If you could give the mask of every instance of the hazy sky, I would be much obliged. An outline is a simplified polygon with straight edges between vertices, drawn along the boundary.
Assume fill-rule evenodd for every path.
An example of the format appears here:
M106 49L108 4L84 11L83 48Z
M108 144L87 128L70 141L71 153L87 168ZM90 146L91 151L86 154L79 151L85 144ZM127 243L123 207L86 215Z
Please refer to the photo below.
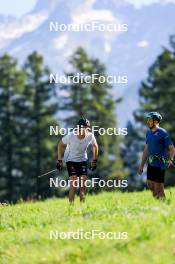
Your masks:
M0 0L0 14L13 15L19 17L30 11L35 5L37 1L38 0L26 0L28 1L22 0ZM140 7L144 4L144 5L148 5L152 3L162 2L162 3L167 1L174 2L175 4L175 0L124 0L133 4L137 7L139 8ZM81 0L83 1L85 0Z
M0 14L12 15L17 16L19 17L23 15L27 12L31 10L35 5L37 1L37 0L4 0L0 0Z
M126 1L131 3L135 5L137 7L141 7L143 5L149 5L153 3L162 3L171 2L175 3L175 0L126 0Z

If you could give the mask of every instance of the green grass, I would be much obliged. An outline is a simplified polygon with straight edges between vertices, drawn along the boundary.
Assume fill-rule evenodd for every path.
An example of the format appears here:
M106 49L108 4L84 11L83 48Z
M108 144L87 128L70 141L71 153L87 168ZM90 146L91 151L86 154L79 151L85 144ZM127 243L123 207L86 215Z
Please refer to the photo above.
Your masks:
M62 263L67 264L99 264L103 263L108 264L114 263L127 264L142 264L146 263L153 264L175 264L175 189L171 189L172 197L167 189L167 193L168 202L161 202L153 199L148 191L137 193L122 193L118 192L108 193L102 193L98 195L88 196L85 204L81 207L77 197L74 207L69 207L67 199L52 199L42 202L29 202L8 206L0 206L0 263L5 264L25 264L29 263L33 264L37 263L58 264ZM82 228L84 231L99 230L105 232L128 232L128 239L113 240L96 238L93 240L57 239L50 239L50 230L66 231L75 231Z

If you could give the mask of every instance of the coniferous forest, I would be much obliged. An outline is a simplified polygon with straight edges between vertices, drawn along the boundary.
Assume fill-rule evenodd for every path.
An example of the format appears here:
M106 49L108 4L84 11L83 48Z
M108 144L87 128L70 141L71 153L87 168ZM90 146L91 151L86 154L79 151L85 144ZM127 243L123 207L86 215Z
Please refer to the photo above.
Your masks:
M116 109L122 98L115 100L112 95L113 87L107 83L101 83L97 82L88 84L84 83L79 84L72 83L61 85L50 83L49 78L51 70L47 66L42 55L35 51L27 57L22 67L15 58L7 54L0 57L0 179L0 201L6 201L15 202L21 199L40 199L55 196L65 196L68 190L62 190L58 188L49 188L49 177L38 178L37 176L45 172L55 169L55 165L57 158L57 144L62 135L50 135L50 126L57 126L61 127L62 123L66 127L75 126L77 121L82 114L91 121L91 125L97 125L104 128L111 127L117 127L117 122ZM126 125L128 131L128 135L124 137L120 136L96 135L100 148L98 169L93 174L93 176L104 179L127 178L130 186L127 190L131 190L143 189L143 181L137 177L137 171L140 157L145 141L145 126L144 113L150 111L157 111L161 113L163 117L163 127L167 129L174 143L175 141L175 107L169 107L174 105L175 97L175 36L170 36L170 48L163 48L162 52L155 60L148 70L148 78L140 83L139 96L139 108L133 113L134 117L134 122L128 121ZM106 70L105 65L98 59L90 57L83 48L78 48L70 59L72 72L66 72L65 76L74 76L78 71L85 75L96 73L100 75L106 75ZM175 171L173 168L167 172L166 185L172 186L175 181L174 175ZM64 168L61 177L66 178L67 176ZM100 190L95 189L96 192Z

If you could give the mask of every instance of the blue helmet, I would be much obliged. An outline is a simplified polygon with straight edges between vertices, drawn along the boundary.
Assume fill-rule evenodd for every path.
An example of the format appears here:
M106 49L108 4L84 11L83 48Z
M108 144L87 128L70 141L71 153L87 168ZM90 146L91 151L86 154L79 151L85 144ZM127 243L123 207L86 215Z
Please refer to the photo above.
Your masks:
M146 118L152 118L153 120L157 120L159 123L162 119L162 116L157 112L150 112L146 114Z

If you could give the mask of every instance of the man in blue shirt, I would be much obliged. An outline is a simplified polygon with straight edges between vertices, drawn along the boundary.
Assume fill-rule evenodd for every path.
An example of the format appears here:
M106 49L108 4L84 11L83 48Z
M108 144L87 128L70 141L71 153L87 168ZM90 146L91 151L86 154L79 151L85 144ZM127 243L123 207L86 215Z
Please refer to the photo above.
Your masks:
M173 161L175 154L175 149L172 142L167 133L165 129L159 127L159 124L162 119L162 117L159 113L155 112L151 112L147 114L147 124L150 130L146 134L146 142L143 153L140 168L139 166L138 174L141 175L143 171L144 165L146 161L148 162L147 173L147 184L148 188L152 191L154 197L160 199L165 198L164 188L164 184L165 170L168 167L173 166Z

